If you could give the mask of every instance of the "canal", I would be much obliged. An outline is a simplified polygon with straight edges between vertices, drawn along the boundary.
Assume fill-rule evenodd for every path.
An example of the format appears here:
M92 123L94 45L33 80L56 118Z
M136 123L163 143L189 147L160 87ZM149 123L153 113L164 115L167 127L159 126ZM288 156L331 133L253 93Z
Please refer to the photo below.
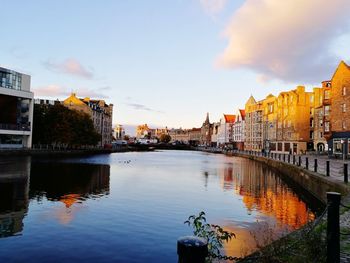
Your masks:
M205 211L209 222L220 225L236 234L237 238L225 246L224 253L234 256L241 256L254 250L258 239L266 239L266 235L273 234L273 238L301 227L309 220L313 220L321 205L306 198L304 194L286 183L270 169L257 162L246 159L191 151L155 151L138 153L134 152L92 156L81 158L50 159L23 157L0 159L0 262L177 262L176 241L180 236L191 234L191 229L183 223L190 215Z

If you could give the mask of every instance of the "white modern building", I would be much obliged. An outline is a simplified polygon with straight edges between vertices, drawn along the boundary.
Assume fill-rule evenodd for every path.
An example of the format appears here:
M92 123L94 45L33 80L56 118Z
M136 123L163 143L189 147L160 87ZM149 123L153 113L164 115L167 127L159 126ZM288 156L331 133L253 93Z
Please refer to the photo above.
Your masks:
M30 90L30 86L31 76L8 69L0 67L0 148L31 148L32 143L33 111L34 94Z
M123 140L125 136L125 130L123 126L119 124L117 124L114 129L113 132L113 137L117 140Z

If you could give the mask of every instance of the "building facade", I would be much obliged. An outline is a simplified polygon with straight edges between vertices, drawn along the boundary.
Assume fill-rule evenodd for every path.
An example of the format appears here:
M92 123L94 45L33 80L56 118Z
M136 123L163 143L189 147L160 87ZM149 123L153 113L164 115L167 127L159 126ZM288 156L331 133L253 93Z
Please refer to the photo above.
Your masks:
M220 124L218 129L217 138L217 146L220 147L221 147L228 144L232 144L232 128L235 121L236 116L235 115L225 114L224 113L223 118L220 119Z
M202 125L201 129L200 144L201 145L206 146L210 146L211 144L212 126L212 125L209 120L209 114L208 112L205 120Z
M236 117L232 127L232 135L233 149L244 150L245 130L245 110L243 109L238 109L235 115Z
M113 137L117 140L123 140L125 136L125 130L123 126L119 124L118 124L114 127L113 132Z
M31 76L8 69L0 67L0 143L0 148L31 148L32 144L33 111L34 95L30 90L30 86Z
M257 102L252 95L248 100L245 105L245 124L244 147L245 150L260 151L263 149L263 106L261 101Z
M341 61L334 74L330 82L329 100L329 104L324 106L325 127L325 132L330 130L330 133L326 133L326 137L329 139L328 144L330 153L334 155L344 155L344 157L349 156L350 150L350 67L343 61ZM324 100L326 100L326 90Z
M62 102L62 105L70 109L80 111L88 114L93 122L95 130L100 134L101 138L98 145L102 147L108 144L112 144L112 122L113 108L113 104L108 104L103 100L92 100L87 97L83 99L76 97L76 93L72 93L69 97Z

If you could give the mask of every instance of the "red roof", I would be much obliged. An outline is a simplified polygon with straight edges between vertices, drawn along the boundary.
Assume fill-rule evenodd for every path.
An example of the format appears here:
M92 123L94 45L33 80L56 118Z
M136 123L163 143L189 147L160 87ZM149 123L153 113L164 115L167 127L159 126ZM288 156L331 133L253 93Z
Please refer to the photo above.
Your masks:
M224 114L224 116L226 123L234 123L235 121L236 116L234 115L232 115Z
M239 109L240 113L241 117L242 115L242 120L245 120L245 110L243 109Z

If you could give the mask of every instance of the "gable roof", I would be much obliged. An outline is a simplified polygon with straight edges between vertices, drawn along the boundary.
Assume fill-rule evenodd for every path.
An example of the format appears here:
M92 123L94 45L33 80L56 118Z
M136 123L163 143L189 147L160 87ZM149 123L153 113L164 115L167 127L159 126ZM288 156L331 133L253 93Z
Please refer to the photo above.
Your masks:
M235 115L225 114L224 113L225 122L228 123L234 123L235 121L236 116Z
M244 109L239 109L240 114L242 118L242 120L245 120L245 114L246 116L245 111Z
M349 70L350 72L350 68L342 59L335 71L332 77L332 81L338 71L343 68Z

